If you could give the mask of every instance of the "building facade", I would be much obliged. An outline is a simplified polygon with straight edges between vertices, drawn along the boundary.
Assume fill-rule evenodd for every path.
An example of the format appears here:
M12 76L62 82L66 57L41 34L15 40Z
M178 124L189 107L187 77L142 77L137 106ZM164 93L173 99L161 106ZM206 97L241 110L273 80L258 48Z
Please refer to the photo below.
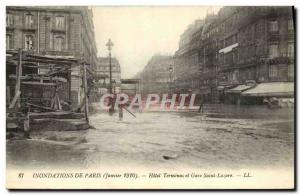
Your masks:
M217 14L213 15L208 15L203 21L199 28L195 28L193 33L183 33L178 50L175 54L175 87L182 91L189 89L198 94L206 101L219 102L225 101L227 95L226 90L250 82L258 83L271 82L294 82L294 32L293 7L225 7L221 8ZM183 40L188 40L184 47L182 47ZM186 74L182 69L187 70ZM194 74L197 79L194 81Z
M12 51L21 49L25 52L43 56L60 57L79 59L86 63L89 71L89 73L94 72L97 64L97 51L95 39L92 10L87 7L65 6L32 6L28 7L18 6L9 6L6 10L6 51ZM69 71L64 75L68 81L67 94L69 100L75 105L79 103L83 97L82 78L83 70L82 66L76 66ZM31 69L23 71L24 76L26 73L42 75L49 72L49 67L42 66L39 64L41 68L35 69ZM16 70L8 68L7 76ZM92 74L88 74L89 82L92 82Z
M100 88L109 88L110 76L110 66L109 57L100 57L98 58L97 69L97 74L99 77L100 78L98 82L99 85L99 90L101 90ZM118 60L117 59L117 58L112 57L111 60L111 67L113 87L120 87L121 85L121 68Z
M173 83L174 77L174 63L173 56L154 55L149 61L141 73L139 74L140 78L140 84L141 92L145 94L150 93L157 93L161 94L166 93L171 93L174 89Z

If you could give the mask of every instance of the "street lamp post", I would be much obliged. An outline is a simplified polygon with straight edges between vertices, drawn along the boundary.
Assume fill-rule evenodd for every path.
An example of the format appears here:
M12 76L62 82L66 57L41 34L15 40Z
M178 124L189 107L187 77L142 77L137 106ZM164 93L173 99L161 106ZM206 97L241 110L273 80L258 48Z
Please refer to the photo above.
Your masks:
M109 92L112 93L112 72L111 57L111 52L113 44L111 40L112 39L109 39L106 45L109 51L109 73L110 77L109 88Z
M109 39L106 45L109 51L109 73L110 77L109 82L109 91L111 95L113 91L112 88L112 72L111 57L111 49L112 51L113 44L111 40L112 39ZM111 106L109 110L110 115L111 114L115 111L114 110L113 98L110 99L110 104Z
M171 91L172 89L171 90L172 86L171 87L172 83L172 78L173 68L171 64L169 68L170 77L170 81L169 84L170 82L169 87L170 94L173 92Z

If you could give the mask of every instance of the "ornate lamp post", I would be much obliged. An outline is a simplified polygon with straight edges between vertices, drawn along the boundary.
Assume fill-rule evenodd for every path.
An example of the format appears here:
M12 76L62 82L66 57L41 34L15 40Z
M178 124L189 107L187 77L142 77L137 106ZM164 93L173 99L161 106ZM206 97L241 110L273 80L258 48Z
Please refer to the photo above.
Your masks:
M170 81L169 84L170 82L169 86L170 94L172 93L171 88L172 90L172 85L171 87L172 83L172 78L173 68L171 64L169 68L170 77Z
M114 80L112 80L112 84L113 94L116 94L116 81Z
M112 93L112 74L111 59L111 52L113 45L112 41L110 40L112 39L109 39L106 45L109 51L109 70L110 78L109 82L110 80L109 85L109 92Z
M109 93L111 94L113 93L112 86L112 72L111 57L111 52L113 45L112 41L110 40L112 39L109 39L106 45L109 51L109 76L110 74L109 79ZM111 98L110 100L110 104L111 106L109 110L109 114L112 115L114 111L114 98Z

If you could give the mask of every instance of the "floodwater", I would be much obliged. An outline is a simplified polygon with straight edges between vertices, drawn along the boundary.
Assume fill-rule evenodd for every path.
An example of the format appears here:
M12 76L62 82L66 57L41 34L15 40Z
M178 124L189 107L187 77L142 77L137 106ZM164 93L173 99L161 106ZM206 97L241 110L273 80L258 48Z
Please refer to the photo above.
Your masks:
M136 113L136 118L124 111L124 119L120 122L117 113L110 117L107 113L93 114L90 118L90 124L96 128L80 131L54 131L31 133L31 139L23 140L7 140L7 166L12 168L19 167L63 168L67 167L86 168L92 168L104 166L121 166L166 168L175 167L208 168L216 167L225 168L232 168L257 167L261 168L273 166L280 167L293 167L294 157L294 123L292 119L241 119L211 118L195 113L156 112Z

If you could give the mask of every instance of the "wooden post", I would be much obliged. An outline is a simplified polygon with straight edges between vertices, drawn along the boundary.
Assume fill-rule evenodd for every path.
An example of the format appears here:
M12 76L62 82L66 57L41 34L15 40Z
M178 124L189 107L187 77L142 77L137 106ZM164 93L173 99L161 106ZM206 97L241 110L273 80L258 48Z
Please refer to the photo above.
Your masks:
M16 69L16 79L15 92L15 96L17 96L20 92L21 81L22 71L22 51L23 50L19 49L19 62ZM20 108L20 97L18 97L17 102L17 108Z
M83 77L84 85L84 89L85 99L84 97L85 101L85 114L86 122L89 123L88 112L89 114L88 101L87 87L87 83L86 70L86 65L84 62L83 67Z
M10 90L10 86L6 86L6 101L7 105L9 105L11 100Z

